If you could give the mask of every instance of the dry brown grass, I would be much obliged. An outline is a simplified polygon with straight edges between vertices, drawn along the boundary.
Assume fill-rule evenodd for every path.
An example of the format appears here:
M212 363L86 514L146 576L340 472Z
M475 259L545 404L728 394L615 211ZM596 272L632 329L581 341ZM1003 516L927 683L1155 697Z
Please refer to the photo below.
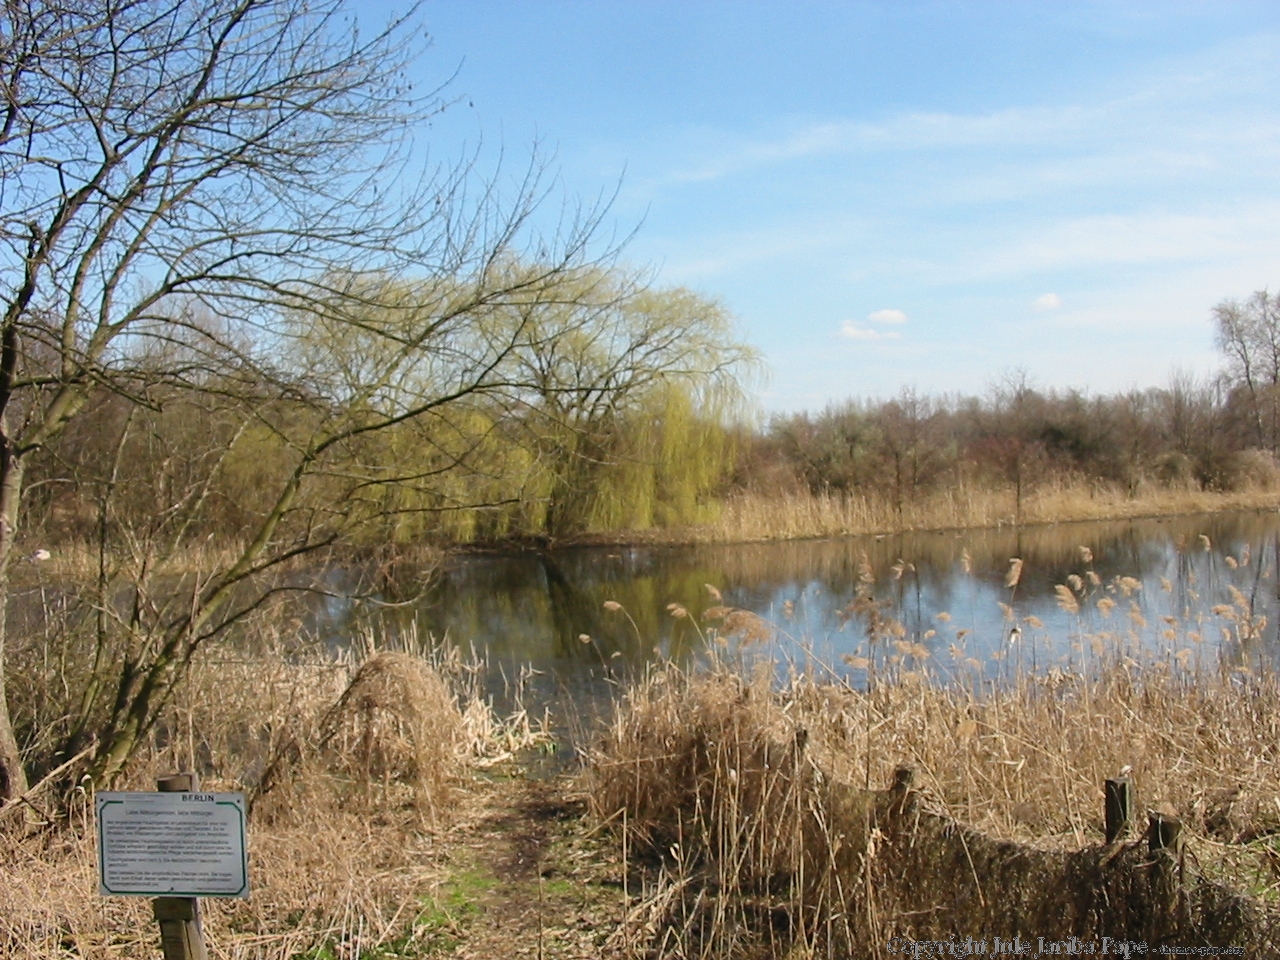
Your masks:
M569 538L576 542L603 544L622 543L684 544L689 543L738 543L913 531L996 528L1016 525L1014 490L964 487L944 490L904 503L901 514L890 495L822 493L786 490L775 494L739 493L728 496L717 504L717 520L700 525L612 531ZM1147 486L1134 497L1122 488L1100 482L1053 479L1023 497L1021 521L1022 526L1090 520L1121 520L1280 507L1280 491L1267 484L1230 492Z
M445 831L468 800L461 779L469 768L543 736L522 713L509 723L493 716L475 684L476 670L453 653L373 652L358 662L345 658L299 662L279 654L201 660L121 787L146 790L165 772L200 770L203 790L246 791L250 800L250 860L252 895L249 900L205 900L205 927L217 956L230 958L357 957L408 936L441 876ZM78 790L69 803L69 816L20 828L10 816L0 849L0 957L153 957L156 937L148 900L98 897L90 797ZM53 810L56 797L37 797L37 805Z
M710 542L743 542L905 531L996 527L1015 523L1015 501L1012 489L960 489L950 489L904 504L901 516L888 496L794 493L776 495L742 494L725 500L717 523L684 531L668 531L666 538ZM1280 491L1263 488L1227 493L1152 487L1131 498L1124 490L1098 483L1051 481L1023 498L1021 523L1028 524L1149 517L1277 507L1280 503Z
M1016 524L1017 512L1013 488L958 487L941 490L904 503L900 514L892 497L884 494L814 493L790 490L774 494L734 493L707 508L716 520L702 524L615 530L564 537L563 542L590 544L643 543L665 544L750 542L912 531L997 528ZM1092 520L1123 520L1280 507L1280 490L1270 483L1228 492L1148 485L1133 495L1121 487L1097 481L1051 479L1023 497L1020 523L1030 525ZM91 582L98 569L97 547L79 540L29 546L48 546L50 560L18 564L12 576L22 585L69 580ZM232 540L185 547L153 568L152 574L175 576L228 567L243 547ZM427 546L396 547L395 562L408 566L438 565L443 551ZM374 552L354 550L346 558L385 563L388 559ZM128 564L131 558L117 557L111 562Z
M975 908L971 929L937 929L953 916L930 902L948 903L954 892L901 883L906 857L945 859L961 822L974 829L960 859L985 857L1005 871L1012 857L1041 882L1024 884L1045 911L1070 872L1096 877L1106 861L1090 851L1102 848L1102 781L1132 764L1138 812L1167 803L1184 819L1196 871L1224 878L1246 893L1274 896L1280 881L1272 835L1280 830L1280 689L1275 680L1236 673L1195 680L1164 663L1141 670L1118 661L1091 677L1062 673L973 694L912 681L880 683L869 694L800 674L778 692L769 666L750 677L726 667L690 675L668 667L628 694L593 760L586 787L598 819L626 826L626 844L651 858L650 912L634 922L647 923L658 955L781 955L798 948L858 949L872 955L894 932L966 937L1016 932L978 928L983 918ZM895 848L890 826L875 827L873 789L883 788L903 763L915 768L937 828L911 827L910 841ZM1013 895L1018 875L981 878L974 872L978 903ZM1058 927L1080 936L1086 921L1072 928L1060 902ZM1032 853L1000 845L1001 840L1020 840ZM1057 932L1022 928L1023 936Z

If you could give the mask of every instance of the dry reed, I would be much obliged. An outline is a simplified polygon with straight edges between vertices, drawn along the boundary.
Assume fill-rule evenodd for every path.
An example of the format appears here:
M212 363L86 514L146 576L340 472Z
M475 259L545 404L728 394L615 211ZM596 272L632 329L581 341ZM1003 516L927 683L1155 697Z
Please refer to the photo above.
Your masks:
M958 488L939 491L899 506L887 495L786 493L777 495L739 494L724 500L718 521L704 527L658 533L656 539L710 542L747 542L918 530L988 528L1015 524L1014 490ZM1276 507L1280 496L1274 488L1224 492L1152 488L1134 497L1121 488L1093 482L1052 481L1023 497L1021 524L1030 524L1148 517Z
M1194 679L1164 663L1142 670L1118 660L1090 677L1057 671L974 695L957 687L941 688L914 680L878 683L867 693L798 673L779 691L768 665L749 676L724 666L690 675L669 667L652 675L622 702L587 774L587 791L599 820L626 826L628 848L649 858L651 887L631 921L655 956L798 956L821 948L839 955L879 956L891 936L1080 936L1105 928L1110 901L1146 903L1144 852L1133 845L1103 856L1102 781L1132 765L1137 810L1171 804L1184 820L1195 876L1227 878L1241 891L1274 897L1280 882L1272 836L1280 831L1280 689L1275 680L1236 673ZM1256 933L1262 908L1197 879L1183 899L1197 905L1198 943ZM904 763L914 768L927 803L913 808L909 826L886 812L887 795L877 793ZM1133 908L1124 923L1158 925L1161 917Z

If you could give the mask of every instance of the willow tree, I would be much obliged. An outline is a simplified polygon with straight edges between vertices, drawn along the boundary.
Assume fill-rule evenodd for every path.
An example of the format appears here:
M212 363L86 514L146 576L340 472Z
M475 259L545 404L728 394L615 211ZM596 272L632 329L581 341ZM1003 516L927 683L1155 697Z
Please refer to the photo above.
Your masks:
M496 269L510 295L474 312L464 336L421 356L381 391L376 401L394 408L467 358L499 355L484 392L474 392L348 448L347 477L360 479L370 521L390 541L444 534L453 539L525 535L553 537L593 530L693 521L730 464L732 445L727 425L743 411L745 378L754 368L754 353L737 340L731 317L719 304L683 289L654 289L621 267L591 266L556 286L537 279L548 269L540 261L512 259ZM329 393L353 389L382 367L393 340L380 335L383 324L396 321L386 305L456 295L449 283L437 283L433 294L420 288L385 291L360 322L338 328L311 312L298 315L299 377L330 382Z
M94 776L109 778L136 747L200 646L234 622L246 589L262 572L343 535L343 525L359 513L359 485L344 485L334 462L362 439L497 387L522 331L475 336L477 318L533 289L559 291L580 271L594 220L589 214L553 239L540 243L528 229L541 190L535 171L508 191L467 189L475 182L468 165L423 171L411 166L413 133L443 101L411 92L404 69L421 46L414 23L400 19L379 30L361 33L338 0L306 4L274 0L12 0L0 12L0 605L0 691L4 690L5 586L21 525L24 482L31 459L56 440L102 391L145 405L182 393L222 396L224 415L277 436L284 461L261 510L239 533L240 550L226 563L200 573L182 604L156 605L142 623L102 610L127 652L105 665L116 672L94 693L66 748L90 747ZM346 380L303 378L287 358L288 318L306 314L337 345L354 325L378 345L377 360ZM0 696L0 800L23 793L26 779L6 700ZM368 327L369 305L392 284L424 295L388 302L378 325ZM502 269L518 246L543 267L513 277ZM200 502L201 480L171 510ZM310 498L316 494L349 498L332 509ZM406 376L441 357L430 378ZM414 391L391 390L408 379Z
M520 348L511 354L515 398L540 472L533 480L541 507L538 533L551 538L587 530L650 526L654 521L685 522L694 519L694 506L722 477L729 460L728 422L743 410L746 381L756 366L756 355L736 337L732 318L721 304L683 288L648 288L631 275L615 270L589 272L569 302L529 299L508 308L507 326L519 332Z

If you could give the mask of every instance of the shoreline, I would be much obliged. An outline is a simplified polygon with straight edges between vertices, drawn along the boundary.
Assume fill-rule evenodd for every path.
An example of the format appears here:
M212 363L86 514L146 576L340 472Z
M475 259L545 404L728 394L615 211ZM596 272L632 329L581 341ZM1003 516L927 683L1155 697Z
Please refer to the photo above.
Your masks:
M1070 488L1027 499L1020 524L1004 508L1003 491L981 491L964 495L964 504L951 497L942 510L936 500L914 505L905 524L885 522L891 513L884 504L867 498L797 495L770 497L743 495L727 499L720 507L727 514L717 522L695 526L587 533L558 538L525 536L483 541L441 542L422 541L396 546L390 564L436 564L450 557L519 555L597 548L669 548L795 542L1013 528L1038 528L1068 523L1113 522L1280 510L1280 490L1256 490L1228 493L1174 491L1136 499L1091 495ZM33 537L17 549L23 555L38 547L50 549L53 556L37 565L23 561L11 565L9 576L19 585L49 574L71 575L97 566L96 547L82 541L56 542ZM211 544L204 543L169 568L170 574L207 566L192 558L218 556L217 563L238 552L234 540ZM386 548L356 545L337 552L341 562L387 562ZM750 522L768 514L774 522Z
M437 548L446 555L518 555L523 553L609 547L689 547L707 545L725 546L782 542L800 542L861 537L881 537L908 534L1047 527L1064 524L1144 520L1280 510L1280 491L1267 490L1225 494L1201 493L1145 498L1127 501L1135 509L1123 509L1123 504L1110 501L1100 510L1035 512L1018 523L1009 518L974 518L973 522L895 526L839 527L792 534L772 534L728 536L716 525L590 533L559 538L519 537L502 540L442 544ZM770 498L751 498L768 503ZM786 498L779 498L775 502L785 504Z

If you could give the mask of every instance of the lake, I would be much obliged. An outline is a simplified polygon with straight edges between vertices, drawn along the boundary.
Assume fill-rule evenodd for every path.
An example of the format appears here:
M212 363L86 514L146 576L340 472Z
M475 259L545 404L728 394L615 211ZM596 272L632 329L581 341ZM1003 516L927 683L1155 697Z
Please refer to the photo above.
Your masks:
M367 599L333 598L311 610L308 628L331 646L344 644L360 629L389 641L408 630L477 650L497 677L509 680L530 667L537 693L593 699L614 682L660 659L693 664L717 648L723 655L773 659L782 669L820 663L858 687L889 670L939 682L995 682L1029 672L1088 669L1102 658L1161 659L1186 671L1214 669L1221 663L1243 672L1275 665L1278 643L1276 566L1280 540L1280 512L1264 512L730 545L598 548L451 557L415 591L416 574ZM1013 558L1023 561L1016 585L1008 586ZM337 572L330 587L341 595L344 578ZM717 618L726 607L749 613Z

